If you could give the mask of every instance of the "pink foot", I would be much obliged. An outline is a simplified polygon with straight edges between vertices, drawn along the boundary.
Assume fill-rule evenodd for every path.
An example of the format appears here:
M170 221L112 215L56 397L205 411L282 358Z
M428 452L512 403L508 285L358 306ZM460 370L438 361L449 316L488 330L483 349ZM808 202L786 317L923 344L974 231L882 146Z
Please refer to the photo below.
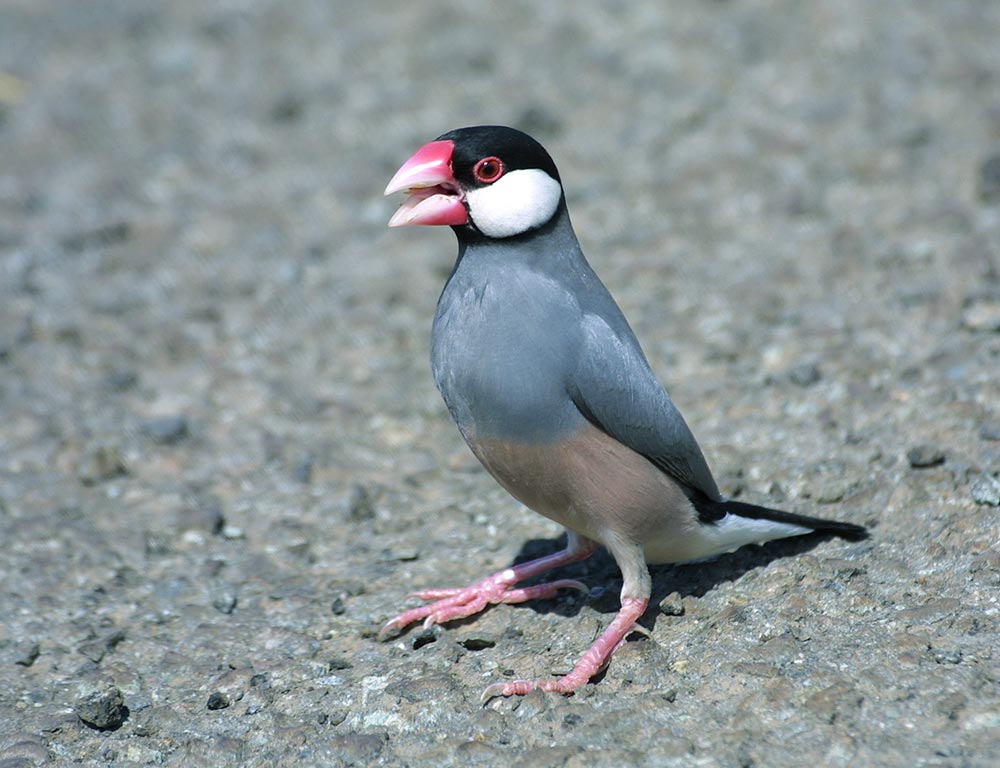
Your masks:
M490 605L520 603L532 599L553 597L559 589L569 588L587 592L587 587L578 581L565 579L517 589L512 587L519 582L559 566L585 559L595 550L597 545L590 541L578 540L560 552L506 569L465 588L428 590L414 593L416 597L426 600L434 600L430 604L408 610L391 619L382 626L378 638L383 641L396 632L421 619L425 627L470 616L480 612Z
M550 679L522 680L493 684L486 688L481 697L481 701L485 703L496 696L524 695L535 689L566 694L570 694L584 685L606 665L614 652L624 641L626 636L636 628L636 622L645 611L648 604L648 598L625 598L619 611L612 623L580 659L572 671L562 678Z

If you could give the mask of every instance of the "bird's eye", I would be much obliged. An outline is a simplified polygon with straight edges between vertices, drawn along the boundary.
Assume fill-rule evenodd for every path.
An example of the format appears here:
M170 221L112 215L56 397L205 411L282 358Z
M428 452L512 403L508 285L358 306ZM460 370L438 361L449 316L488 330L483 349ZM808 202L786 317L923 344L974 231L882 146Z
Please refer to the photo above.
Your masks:
M498 157L491 156L482 159L477 162L473 170L474 177L481 183L488 184L495 182L504 174L505 170L503 163Z

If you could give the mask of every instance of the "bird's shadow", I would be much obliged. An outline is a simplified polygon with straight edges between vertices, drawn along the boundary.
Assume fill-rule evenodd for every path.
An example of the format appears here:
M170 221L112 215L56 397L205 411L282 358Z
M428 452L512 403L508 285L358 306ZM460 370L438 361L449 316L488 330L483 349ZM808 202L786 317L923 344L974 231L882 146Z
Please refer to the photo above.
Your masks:
M702 597L723 583L735 581L750 571L781 559L800 555L813 549L822 542L838 537L828 533L814 533L768 542L762 545L749 545L709 560L651 567L652 591L648 609L640 623L651 629L659 613L656 608L666 596L676 592L682 597ZM580 580L591 588L590 595L581 597L571 591L552 599L528 601L515 607L542 613L553 613L575 617L586 604L601 613L615 613L620 608L619 597L623 579L617 564L609 553L602 547L586 561L558 568L523 584L566 578ZM555 539L533 539L525 542L512 564L526 562L561 550L565 545L565 534Z

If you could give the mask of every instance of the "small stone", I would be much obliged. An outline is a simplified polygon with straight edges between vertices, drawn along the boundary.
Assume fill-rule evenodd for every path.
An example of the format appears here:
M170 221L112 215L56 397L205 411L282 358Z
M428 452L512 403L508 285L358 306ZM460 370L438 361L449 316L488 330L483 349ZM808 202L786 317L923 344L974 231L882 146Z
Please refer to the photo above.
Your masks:
M355 484L352 489L348 501L348 515L351 521L361 521L370 520L375 517L375 513L374 500L368 488L360 484Z
M209 495L199 495L179 510L177 514L177 530L182 531L203 531L217 536L222 533L226 523L221 503L216 497Z
M981 201L989 203L1000 203L1000 152L986 158L980 166L978 177L978 187L977 192Z
M234 591L228 588L225 588L218 592L213 600L213 607L218 611L226 615L231 615L237 606L238 602L238 598Z
M390 739L387 733L361 733L353 732L331 738L330 745L331 749L345 765L369 765L373 764ZM332 714L329 722L333 723L334 715Z
M968 330L976 332L1000 332L1000 303L987 300L974 301L962 314L962 326Z
M293 475L296 480L303 484L308 484L312 481L315 458L312 454L305 454L296 462L293 471Z
M119 448L115 446L98 446L89 456L85 458L80 467L78 473L79 478L84 485L91 486L116 477L127 474L127 466Z
M3 750L3 756L0 760L0 768L32 768L49 763L51 758L49 751L41 741L26 738L18 742L5 744Z
M659 604L659 610L661 614L668 616L683 616L685 611L681 596L678 592L675 591L665 597Z
M88 726L98 730L113 730L119 728L128 716L128 710L125 706L123 692L116 686L112 686L102 691L95 691L80 698L77 702L74 709L80 720Z
M813 497L817 503L824 504L830 504L837 503L843 500L847 494L849 489L849 485L847 481L838 479L829 479L819 483L815 489L811 489Z
M802 387L807 387L819 382L822 376L819 366L814 363L802 363L791 368L787 374L790 381L795 384Z
M907 453L907 457L911 467L916 468L928 468L940 465L944 463L946 458L944 452L934 446L924 444L912 447Z
M463 636L458 640L458 644L469 651L478 651L495 647L497 642L496 638L492 635L488 633L476 633Z
M419 551L416 547L408 546L397 548L392 550L392 555L393 559L403 562L410 562L418 560L420 555Z
M1000 422L992 422L981 425L979 432L979 437L984 440L995 441L1000 441Z
M334 657L329 660L328 665L328 670L332 672L335 671L339 671L352 668L352 665L350 661L342 657Z
M569 713L563 717L563 723L564 727L572 728L583 722L583 716L577 713Z
M106 248L129 240L132 235L132 228L128 221L118 221L104 224L88 230L79 231L66 236L62 240L62 245L65 250L75 253L93 248Z
M417 650L429 644L436 642L441 631L437 625L433 625L422 629L414 634L411 643L412 650Z
M168 415L153 418L145 421L142 425L143 432L156 443L163 445L175 444L188 435L188 423L183 415Z
M26 642L19 643L15 650L14 663L21 666L27 667L31 667L40 655L40 644L37 642Z
M349 714L349 710L345 709L335 709L328 714L328 724L332 726L338 726L344 722Z
M345 600L343 596L336 596L332 602L331 607L332 613L335 615L342 615L346 613L347 608Z
M272 105L269 115L272 121L276 123L292 123L297 121L301 118L305 108L305 102L298 94L289 93L282 96Z
M214 711L228 708L231 704L229 697L223 692L216 691L209 696L207 703L207 709Z
M970 490L972 498L976 503L991 506L1000 506L1000 478L988 475L983 475L973 484Z
M81 644L77 651L95 663L99 663L107 653L112 652L119 644L125 640L126 635L124 630L118 629L102 637L90 640Z
M139 377L135 371L127 369L111 371L104 379L103 384L107 389L116 392L123 392L134 388L138 383Z

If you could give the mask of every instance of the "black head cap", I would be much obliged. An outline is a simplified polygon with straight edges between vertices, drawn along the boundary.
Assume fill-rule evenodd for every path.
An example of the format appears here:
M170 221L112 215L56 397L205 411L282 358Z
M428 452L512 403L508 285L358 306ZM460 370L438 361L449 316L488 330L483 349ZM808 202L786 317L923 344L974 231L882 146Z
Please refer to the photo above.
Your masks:
M542 145L526 133L506 126L473 126L453 130L439 136L437 140L448 140L453 142L452 171L457 181L467 188L481 186L472 173L475 164L484 157L495 156L502 160L507 170L541 169L557 181L561 180L554 161Z

